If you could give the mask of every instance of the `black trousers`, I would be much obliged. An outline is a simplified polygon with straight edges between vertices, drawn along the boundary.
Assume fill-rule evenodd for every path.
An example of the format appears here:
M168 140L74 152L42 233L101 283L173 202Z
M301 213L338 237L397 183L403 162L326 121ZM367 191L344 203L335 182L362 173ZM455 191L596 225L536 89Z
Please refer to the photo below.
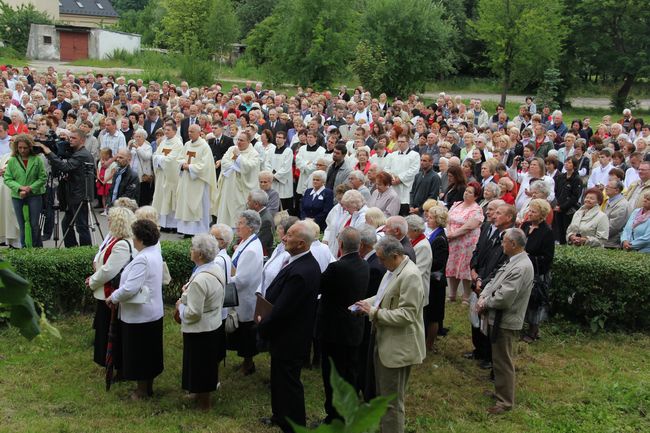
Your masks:
M480 330L480 328L474 328L472 325L471 329L472 333L472 342L474 346L474 354L475 358L492 362L491 343L489 337L483 334Z
M153 197L154 189L154 182L140 182L140 191L138 203L139 206L143 206L150 205L152 201Z
M328 421L337 418L341 419L341 417L334 407L332 401L332 395L333 391L330 383L331 367L330 360L341 377L356 389L357 385L358 353L359 347L343 345L321 340L322 361L321 365L322 375L325 393L325 401L324 406Z
M306 415L303 384L300 379L300 375L304 359L279 359L271 355L271 401L273 417L273 421L286 433L291 433L293 431L286 419L288 418L299 425L306 426Z
M88 221L89 216L88 211L88 206L85 202L69 203L61 224L63 233L67 233L64 239L64 244L66 248L80 246L91 245L92 243ZM78 208L79 210L74 224L74 230L71 226L72 220ZM75 228L79 236L79 242L77 242L76 233L75 235Z
M410 205L407 203L403 203L400 205L399 214L401 216L408 216L409 214Z
M567 214L563 212L555 212L553 216L553 231L557 241L564 246L566 243L566 235L568 227L570 224L574 214Z
M280 199L282 210L286 210L289 214L290 215L294 215L295 211L294 210L294 199L295 198L291 197L290 198Z

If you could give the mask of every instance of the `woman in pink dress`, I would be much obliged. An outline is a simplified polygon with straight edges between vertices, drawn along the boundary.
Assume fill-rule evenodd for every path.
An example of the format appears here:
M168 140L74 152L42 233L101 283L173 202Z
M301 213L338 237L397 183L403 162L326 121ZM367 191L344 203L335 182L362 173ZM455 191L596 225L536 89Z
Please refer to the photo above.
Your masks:
M462 282L463 290L463 303L467 303L471 292L471 284L470 261L480 234L480 226L484 219L481 208L476 202L477 198L481 196L481 188L479 183L470 181L465 190L462 201L454 203L449 212L448 223L449 256L446 268L446 274L449 284L449 301L455 301L458 287Z

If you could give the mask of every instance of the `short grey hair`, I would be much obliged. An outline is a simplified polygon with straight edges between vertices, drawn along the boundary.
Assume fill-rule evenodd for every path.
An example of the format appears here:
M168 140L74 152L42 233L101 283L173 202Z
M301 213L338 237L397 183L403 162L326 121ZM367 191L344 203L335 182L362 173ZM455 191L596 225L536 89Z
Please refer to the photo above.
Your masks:
M268 195L264 190L260 189L254 189L250 191L249 195L252 201L257 204L264 207L268 204Z
M408 215L405 219L407 223L408 229L408 230L420 233L423 233L425 229L425 225L423 219L419 216L414 214L410 214L412 215Z
M211 226L211 231L213 230L220 234L227 246L231 244L234 236L232 227L222 223L218 223Z
M352 189L345 192L341 200L341 204L345 204L354 207L359 211L366 203L365 199L362 194L358 191Z
M549 196L551 192L551 188L549 184L545 181L541 180L532 183L529 190L539 192L543 194L547 197Z
M366 182L366 177L362 171L358 170L353 170L348 176L348 178L354 178L364 183Z
M506 236L518 246L522 248L526 247L527 238L523 230L516 228L511 228L505 230L504 238Z
M135 136L140 136L146 140L146 139L148 136L147 132L143 129L136 129L136 131L132 134Z
M360 243L360 233L356 228L352 227L347 227L339 233L338 237L341 247L342 253L346 254L359 251Z
M191 249L200 254L201 257L208 263L213 262L219 250L219 246L216 239L210 235L205 233L195 235L192 239L191 244Z
M298 218L294 216L287 216L283 218L279 222L278 226L282 227L283 231L286 233L292 225L299 221L299 218Z
M317 178L319 179L323 182L326 182L327 177L327 173L325 171L321 170L317 170L312 173L312 180L313 178Z
M488 182L484 189L484 192L489 190L489 191L493 193L495 197L500 195L500 189L497 183L493 182Z
M404 256L404 249L400 241L393 237L389 236L385 236L377 242L375 246L375 250L381 250L384 256Z
M264 177L273 179L273 174L272 172L267 170L262 170L264 171L260 171L258 175L258 179L260 179L264 178Z
M299 228L299 235L304 242L308 245L311 245L315 239L315 237L311 227L304 221L297 221L294 225Z
M624 184L621 180L617 179L609 182L614 182L614 187L620 192L622 192L624 189Z
M387 220L386 225L387 225L391 227L395 227L399 229L399 230L402 235L406 235L408 230L408 224L405 218L401 216L392 216Z
M376 229L370 225L364 223L359 230L360 239L360 243L367 246L374 247L377 241Z
M240 218L244 219L245 223L254 233L258 233L261 226L261 220L260 216L258 212L254 210L245 210L240 214Z

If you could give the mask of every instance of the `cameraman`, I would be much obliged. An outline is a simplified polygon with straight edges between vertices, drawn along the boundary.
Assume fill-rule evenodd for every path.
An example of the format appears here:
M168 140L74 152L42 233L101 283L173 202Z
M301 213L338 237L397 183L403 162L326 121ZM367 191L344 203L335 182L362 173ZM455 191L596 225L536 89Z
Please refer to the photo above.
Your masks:
M60 185L59 192L59 199L63 208L65 208L65 215L62 221L62 231L67 234L64 239L64 247L73 247L79 245L92 245L88 222L88 206L82 205L82 201L91 197L86 189L88 185L94 185L94 160L91 154L85 147L85 135L76 129L70 135L69 153L66 159L62 159L47 146L37 142L36 146L41 148L53 169L57 170L65 175ZM79 244L74 232L70 227L72 220L77 209L79 209L75 223L75 227L79 235Z

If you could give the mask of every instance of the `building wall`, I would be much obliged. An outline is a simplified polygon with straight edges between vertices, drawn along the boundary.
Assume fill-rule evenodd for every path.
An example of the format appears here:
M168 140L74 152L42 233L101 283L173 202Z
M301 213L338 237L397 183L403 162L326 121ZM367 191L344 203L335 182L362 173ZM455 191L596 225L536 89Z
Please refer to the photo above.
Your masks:
M74 26L85 27L97 28L106 25L110 25L118 23L118 18L105 17L83 16L65 14L61 14L59 18L59 22L65 24Z
M4 0L7 4L15 8L16 6L32 4L37 10L45 12L49 15L52 20L59 20L59 10L58 1L52 0Z
M26 56L30 59L43 60L60 60L60 41L58 33L53 25L47 25L31 24ZM49 43L45 43L45 38L49 38Z
M135 52L140 50L141 40L141 35L128 33L98 29L93 29L90 31L89 50L89 57L93 59L105 59L117 49L123 49L129 52Z

